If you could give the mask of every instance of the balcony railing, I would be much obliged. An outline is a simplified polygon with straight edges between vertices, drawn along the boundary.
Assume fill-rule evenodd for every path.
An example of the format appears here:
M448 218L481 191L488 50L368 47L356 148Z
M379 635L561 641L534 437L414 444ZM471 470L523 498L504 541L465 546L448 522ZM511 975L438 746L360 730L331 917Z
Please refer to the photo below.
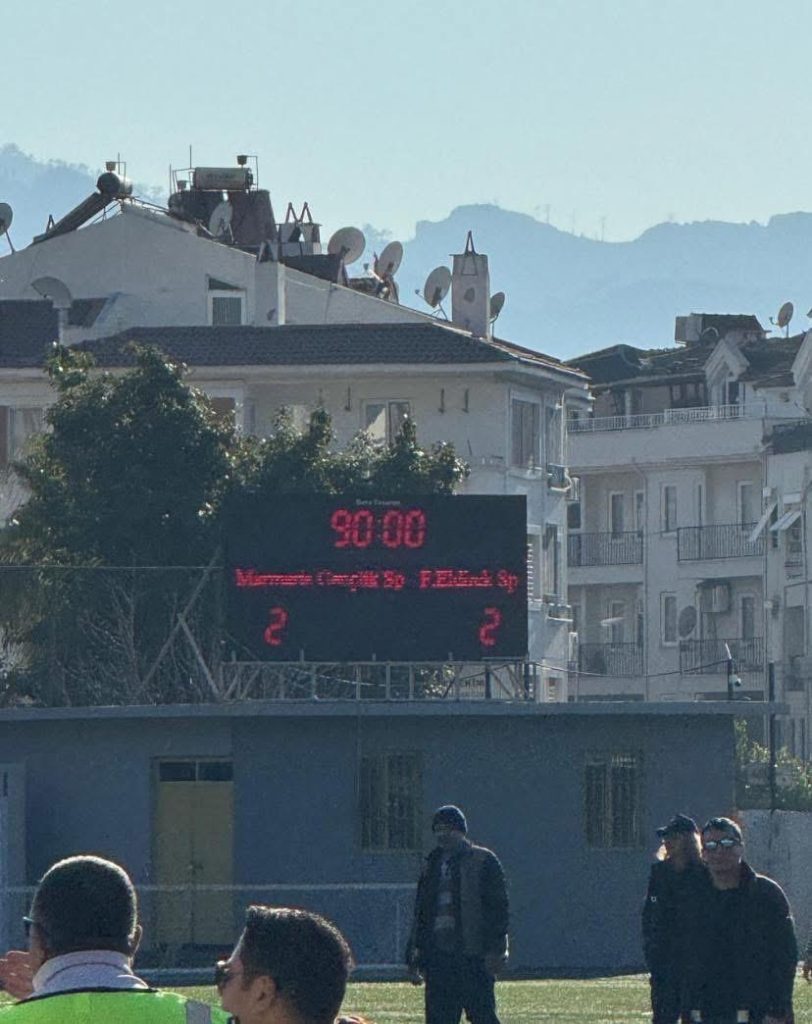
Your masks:
M760 556L764 554L764 535L763 531L755 540L749 540L756 523L699 526L679 528L677 532L677 543L678 561L720 559Z
M579 672L592 675L633 677L643 675L643 649L635 643L579 643L577 662Z
M569 533L567 547L568 563L569 567L638 564L642 563L642 537L636 530L617 533L606 532L598 533Z
M727 644L734 662L734 670L738 673L756 673L764 670L764 644L761 637L751 638L692 640L680 641L680 673L715 674L725 674L727 670Z
M647 429L678 424L714 422L725 420L763 418L766 412L763 405L748 405L730 405L683 408L671 408L655 413L589 418L573 419L568 422L569 433L609 431L633 429Z

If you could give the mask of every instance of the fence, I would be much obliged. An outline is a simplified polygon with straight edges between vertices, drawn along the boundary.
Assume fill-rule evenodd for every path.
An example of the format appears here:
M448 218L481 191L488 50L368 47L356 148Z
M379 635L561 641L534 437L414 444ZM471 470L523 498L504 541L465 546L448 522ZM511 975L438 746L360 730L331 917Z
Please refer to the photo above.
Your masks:
M679 528L677 532L678 550L678 561L736 558L762 556L764 552L764 533L760 534L754 541L749 538L756 523L699 526Z
M150 977L160 978L163 971L172 974L212 972L216 960L228 955L242 928L247 905L254 903L300 907L320 913L336 924L348 940L358 967L363 971L386 972L401 969L412 919L415 883L342 882L286 884L266 883L235 885L137 885L140 918L145 930L135 967L148 969ZM34 888L27 886L6 886L0 889L0 906L7 906L11 926L3 948L25 948L21 917L28 912ZM420 868L415 862L415 878Z
M637 564L642 563L643 551L642 535L637 531L625 531L618 533L605 532L593 533L571 533L567 539L567 549L568 565L572 567Z

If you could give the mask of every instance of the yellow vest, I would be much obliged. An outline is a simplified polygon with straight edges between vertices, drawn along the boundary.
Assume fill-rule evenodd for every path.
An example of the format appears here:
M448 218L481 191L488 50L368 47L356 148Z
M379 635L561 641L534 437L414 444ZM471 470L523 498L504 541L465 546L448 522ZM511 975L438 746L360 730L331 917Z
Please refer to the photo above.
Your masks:
M0 1024L227 1024L232 1019L223 1011L196 1000L187 999L174 993L152 990L136 990L66 992L35 998L0 1008Z

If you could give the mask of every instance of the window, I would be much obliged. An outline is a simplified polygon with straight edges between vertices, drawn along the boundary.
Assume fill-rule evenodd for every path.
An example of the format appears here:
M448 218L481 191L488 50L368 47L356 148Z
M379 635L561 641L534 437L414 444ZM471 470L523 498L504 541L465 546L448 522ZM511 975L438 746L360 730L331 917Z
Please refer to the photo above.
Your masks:
M755 598L751 595L743 595L740 601L740 635L742 639L752 639L755 635Z
M545 406L545 448L546 462L556 464L561 463L561 435L559 415L559 408L554 406Z
M553 596L559 596L560 592L560 558L561 560L559 529L556 524L546 524L544 534L543 546L544 552L544 593Z
M637 647L642 650L644 646L645 632L645 626L644 609L642 600L638 599L635 603L635 639Z
M511 464L516 467L525 468L534 468L538 466L538 461L540 437L540 407L537 403L513 399L511 406L511 430L512 434L511 451Z
M795 518L786 531L786 541L785 564L792 565L798 565L802 564L803 556L803 540L802 525L803 521L800 515Z
M218 291L210 290L208 294L209 298L209 321L212 326L240 326L244 321L243 315L244 303L244 293L238 290Z
M634 528L638 534L642 536L645 531L645 496L644 491L635 491L634 496Z
M158 777L160 782L229 782L233 780L233 765L231 761L185 760L177 761L161 761L158 765Z
M626 606L624 601L611 601L609 607L610 642L613 644L623 644L625 640L625 624Z
M392 753L381 755L362 757L360 767L360 839L362 849L371 851L400 850L419 850L421 846L421 832L420 825L422 802L421 768L419 755L408 753Z
M740 387L738 381L731 380L726 383L726 405L734 406L738 404L740 400Z
M409 401L399 400L384 400L367 403L365 407L365 417L364 428L372 441L380 446L393 444L405 421L411 414Z
M748 481L740 481L737 485L738 524L743 527L747 526L752 528L757 519L754 501L754 486L752 482Z
M236 420L236 400L232 397L213 396L208 399L219 425L234 428Z
M666 533L671 533L677 530L677 489L675 485L664 485L662 489L662 530Z
M567 507L567 527L569 531L580 531L582 527L581 486L580 478L576 477L571 477L571 488L568 496Z
M632 848L640 845L642 757L638 754L630 753L598 754L588 754L585 770L585 824L587 845L600 848Z
M610 530L613 535L618 535L624 533L624 497L623 493L614 492L609 494L609 510Z
M527 591L529 599L539 599L541 595L540 560L540 538L538 534L527 534Z
M673 645L677 643L677 598L675 594L663 593L661 596L661 641L663 645Z
M705 513L705 491L703 483L697 483L695 492L696 504L696 525L700 527L704 525Z

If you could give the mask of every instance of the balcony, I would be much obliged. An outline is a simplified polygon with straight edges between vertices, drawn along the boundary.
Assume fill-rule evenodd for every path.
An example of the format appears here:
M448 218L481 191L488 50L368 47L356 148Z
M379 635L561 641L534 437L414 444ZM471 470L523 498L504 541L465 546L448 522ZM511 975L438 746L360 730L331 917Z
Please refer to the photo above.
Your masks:
M677 532L677 555L679 561L739 558L763 556L765 548L763 531L754 541L749 540L756 523L700 526L679 528Z
M725 674L727 670L727 644L733 657L735 671L740 674L750 674L762 672L764 668L764 645L762 636L750 638L693 640L682 640L679 647L680 672L684 674Z
M615 677L630 677L643 675L643 649L635 643L584 643L578 645L577 667L579 673Z
M578 419L568 421L568 429L570 433L582 433L655 428L679 424L694 423L711 423L737 419L762 419L765 415L764 405L724 405L714 406L679 408L670 408L654 413Z
M617 533L606 532L600 533L569 533L567 548L568 566L574 567L641 564L643 548L641 535L636 530Z

